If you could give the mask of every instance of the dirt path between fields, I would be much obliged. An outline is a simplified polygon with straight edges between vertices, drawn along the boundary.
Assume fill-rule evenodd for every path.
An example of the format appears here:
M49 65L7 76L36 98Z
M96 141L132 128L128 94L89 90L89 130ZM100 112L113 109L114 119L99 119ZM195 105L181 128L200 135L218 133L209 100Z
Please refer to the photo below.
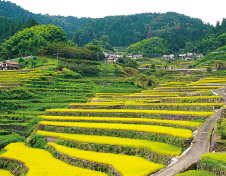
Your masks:
M224 106L214 114L212 115L210 119L203 124L201 128L198 132L196 136L193 144L190 150L186 153L185 154L180 156L179 160L173 164L172 164L160 171L153 175L156 176L172 176L177 174L185 170L191 166L193 164L199 161L201 156L202 155L209 152L209 148L210 144L208 139L210 131L212 130L213 126L213 125L220 117L221 113L224 108ZM226 101L226 95L224 94L225 88L219 88L219 89L215 91L217 93L223 97L225 103Z

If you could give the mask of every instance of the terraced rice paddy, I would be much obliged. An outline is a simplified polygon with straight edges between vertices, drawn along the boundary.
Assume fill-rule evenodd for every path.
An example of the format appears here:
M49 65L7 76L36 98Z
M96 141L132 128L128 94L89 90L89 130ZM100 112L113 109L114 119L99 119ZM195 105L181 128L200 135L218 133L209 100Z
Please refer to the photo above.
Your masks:
M10 173L10 171L5 170L1 170L0 168L0 174L6 176L12 176L14 175Z
M105 164L111 166L118 172L122 175L125 176L139 176L148 175L148 174L160 169L164 167L164 165L158 164L151 162L139 157L135 156L129 156L120 154L104 153L99 152L87 151L67 147L53 143L47 143L59 152L69 156L73 158L77 158L89 161L93 161L92 162Z
M89 143L99 144L103 144L121 146L129 146L137 148L146 148L156 153L160 153L160 154L172 156L177 155L181 153L181 149L177 147L173 146L163 143L136 139L124 138L105 136L85 135L71 134L61 133L57 133L45 131L37 131L37 134L43 135L44 136L60 138L65 139L82 142Z
M199 122L184 121L168 120L151 119L147 118L126 118L120 117L122 118L108 117L91 117L73 116L39 116L47 120L51 120L68 121L98 121L122 122L137 122L150 123L165 124L169 124L185 126L192 127L197 127L201 125L201 123Z
M37 107L41 105L42 101L47 99L44 95L51 95L51 92L57 92L60 96L55 97L57 101L48 99L48 102L52 106L41 112L33 110L34 116L38 116L43 119L38 124L34 133L36 137L48 142L45 146L46 150L42 149L35 149L24 145L24 143L11 143L6 148L6 152L1 154L0 157L19 161L25 164L28 170L27 175L36 175L39 170L39 175L72 175L72 173L79 175L91 175L144 176L152 174L170 164L172 158L179 155L190 146L195 131L218 109L223 106L222 97L214 94L210 91L224 86L224 82L213 78L211 79L203 79L197 82L187 81L166 83L153 90L124 92L117 91L108 93L105 92L96 94L92 101L85 103L74 101L76 93L72 96L68 96L72 90L80 94L89 92L91 87L81 82L85 89L81 89L75 84L78 80L65 82L54 88L43 82L43 86L38 86L31 83L31 82L26 85L32 91L39 91L44 97L37 99ZM57 107L62 99L64 99L64 93L67 100L63 101L61 105L69 104L69 109L66 107ZM208 83L208 86L203 86L202 83ZM23 103L29 108L29 103ZM32 135L27 139L31 141ZM28 159L27 155L33 156ZM219 83L222 85L213 85Z
M11 143L4 149L8 150L4 153L0 155L1 158L4 158L12 160L16 160L21 162L25 164L28 169L28 171L27 176L38 176L36 175L45 176L51 175L60 176L65 175L69 176L82 175L92 176L93 175L102 176L106 176L106 174L100 172L88 170L89 169L83 169L78 167L74 167L70 165L56 159L48 152L44 150L40 149L36 149L25 146L24 143Z

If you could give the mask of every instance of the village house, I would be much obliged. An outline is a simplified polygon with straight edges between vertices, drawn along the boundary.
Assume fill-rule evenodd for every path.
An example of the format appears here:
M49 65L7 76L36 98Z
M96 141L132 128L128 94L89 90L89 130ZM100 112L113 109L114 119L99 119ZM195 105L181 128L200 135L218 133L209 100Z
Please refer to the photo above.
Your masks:
M186 60L184 61L191 61L192 59L188 57L184 59Z
M106 59L107 57L107 63L119 62L118 61L118 59L123 57L123 55L113 54L108 53L104 53L105 57Z
M199 54L195 57L200 58L204 57L203 54Z
M108 64L113 64L115 62L114 58L108 58L107 61Z
M136 59L141 58L142 60L143 56L144 55L128 55L127 57L131 59Z
M187 53L186 56L188 57L192 57L196 54L191 53Z
M181 58L185 58L186 56L186 54L179 54L180 59Z
M136 59L141 58L142 60L143 56L144 55L133 55L133 59Z
M15 70L20 69L20 64L16 62L6 61L2 62L4 63L0 63L0 69L3 70Z
M174 55L172 54L168 55L163 55L163 59L174 59Z

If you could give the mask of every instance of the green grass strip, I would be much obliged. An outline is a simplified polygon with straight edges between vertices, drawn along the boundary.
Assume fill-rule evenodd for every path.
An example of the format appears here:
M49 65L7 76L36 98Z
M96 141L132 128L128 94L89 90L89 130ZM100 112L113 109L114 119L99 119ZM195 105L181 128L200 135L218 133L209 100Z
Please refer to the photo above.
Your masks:
M214 174L206 171L198 170L192 170L185 172L178 175L176 176L216 176Z

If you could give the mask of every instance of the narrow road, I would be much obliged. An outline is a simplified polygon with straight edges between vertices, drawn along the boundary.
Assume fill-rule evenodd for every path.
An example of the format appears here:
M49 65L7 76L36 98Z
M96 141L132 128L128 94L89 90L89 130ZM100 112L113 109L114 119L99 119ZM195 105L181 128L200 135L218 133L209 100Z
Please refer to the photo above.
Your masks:
M156 176L173 176L177 174L186 169L193 164L199 161L201 156L202 155L209 152L209 139L208 141L209 134L213 127L213 125L220 117L221 113L224 108L223 106L222 108L212 115L210 119L203 124L201 128L197 134L196 139L195 137L194 143L190 150L187 153L180 157L178 161L173 164L172 164L160 171L153 175ZM215 91L217 93L223 97L225 103L226 101L226 95L224 94L225 88L219 88L219 89Z

